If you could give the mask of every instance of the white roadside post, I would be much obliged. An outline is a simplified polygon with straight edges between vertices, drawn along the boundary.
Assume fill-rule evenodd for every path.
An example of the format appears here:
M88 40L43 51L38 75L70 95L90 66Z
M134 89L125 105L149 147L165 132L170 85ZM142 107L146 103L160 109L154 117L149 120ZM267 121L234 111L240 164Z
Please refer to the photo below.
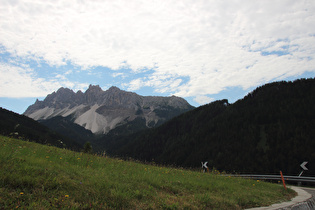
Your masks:
M207 163L209 162L202 163L204 162L201 162L203 171L205 173L206 172L208 168Z
M308 170L308 167L307 169L305 165L309 162L305 161L299 166L303 169L302 171L299 175L299 178L301 176L304 171L304 170Z
M307 169L305 165L309 162L305 161L301 164L300 163L300 167L303 169L299 175L299 178L305 170L308 170L308 167ZM298 182L298 186L301 186L301 182Z

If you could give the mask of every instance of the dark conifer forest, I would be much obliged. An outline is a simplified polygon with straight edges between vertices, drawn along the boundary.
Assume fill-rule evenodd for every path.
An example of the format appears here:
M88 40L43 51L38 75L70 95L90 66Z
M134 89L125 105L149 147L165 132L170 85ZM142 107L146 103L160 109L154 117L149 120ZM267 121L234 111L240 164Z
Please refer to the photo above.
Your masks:
M124 157L130 157L146 161L153 161L160 164L167 164L185 167L201 167L201 161L209 161L209 167L228 172L247 173L278 174L281 169L285 175L298 175L302 171L300 164L304 161L308 161L307 166L309 170L304 172L304 176L315 175L315 79L302 79L291 82L275 82L259 87L242 99L230 105L227 100L217 101L197 108L179 116L156 128L144 131L130 136L120 137L106 142L105 148L109 154Z
M18 114L2 108L0 108L0 135L10 136L24 140L31 141L43 144L51 145L63 148L66 148L75 150L79 150L81 147L79 144L72 140L48 129L47 127L32 119L23 115Z

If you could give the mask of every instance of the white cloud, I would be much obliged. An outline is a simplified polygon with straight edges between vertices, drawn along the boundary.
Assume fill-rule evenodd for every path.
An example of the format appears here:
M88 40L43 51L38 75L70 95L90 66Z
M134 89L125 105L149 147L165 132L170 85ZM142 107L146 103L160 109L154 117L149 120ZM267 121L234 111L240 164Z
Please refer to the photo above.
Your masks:
M29 58L46 60L47 64L61 66L69 62L87 69L94 66L104 66L115 70L123 68L131 68L136 74L146 69L153 69L153 74L131 80L128 90L136 90L144 86L149 86L162 93L169 92L183 97L212 94L218 93L228 87L239 86L245 89L276 79L301 74L306 71L315 72L315 4L313 0L298 1L292 0L260 1L245 0L241 1L219 1L211 0L207 1L191 0L178 1L174 0L167 1L133 0L105 1L31 0L12 1L8 0L1 0L0 9L0 44L4 46L6 50L14 55ZM35 82L39 79L30 76L29 81ZM121 73L113 73L113 77L121 76ZM274 54L284 51L285 55ZM262 52L272 54L263 56ZM182 77L190 79L185 82Z
M72 89L77 90L84 88L88 86L88 84L83 84L70 82L65 76L61 75L57 75L53 78L49 80L43 78L39 78L34 71L34 70L24 65L21 67L4 63L0 63L0 97L9 97L13 98L30 97L42 97L56 90L61 87L67 87Z
M211 102L215 100L214 99L207 96L201 95L197 96L194 98L194 101L198 103L199 104L206 104Z
M123 73L113 73L112 76L113 77L123 76Z
M141 89L139 88L143 86L143 82L140 78L138 79L133 80L128 84L129 88L128 86L128 91L134 91L139 89ZM123 85L126 86L126 84Z
M64 74L67 75L72 74L74 72L71 70L66 71Z
M30 97L43 96L48 92L45 92L46 86L45 89L42 87L40 87L43 82L41 79L37 79L32 76L32 72L26 69L19 67L11 66L4 64L0 63L0 77L2 78L0 84L0 97L25 97L29 96Z

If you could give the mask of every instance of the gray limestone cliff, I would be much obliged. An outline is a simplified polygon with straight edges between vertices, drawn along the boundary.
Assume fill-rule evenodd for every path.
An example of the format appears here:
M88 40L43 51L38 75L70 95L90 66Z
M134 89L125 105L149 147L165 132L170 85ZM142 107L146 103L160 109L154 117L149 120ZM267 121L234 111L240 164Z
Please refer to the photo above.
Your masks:
M174 96L168 97L142 96L132 92L123 91L116 87L112 87L105 91L104 91L97 85L90 85L88 89L83 93L82 91L75 92L67 88L61 88L50 94L42 101L37 100L34 104L28 107L24 114L29 117L40 121L47 120L57 116L66 117L70 117L73 122L91 131L96 134L105 134L120 125L125 124L139 118L143 119L147 127L153 127L175 116L194 108L187 101L182 98Z

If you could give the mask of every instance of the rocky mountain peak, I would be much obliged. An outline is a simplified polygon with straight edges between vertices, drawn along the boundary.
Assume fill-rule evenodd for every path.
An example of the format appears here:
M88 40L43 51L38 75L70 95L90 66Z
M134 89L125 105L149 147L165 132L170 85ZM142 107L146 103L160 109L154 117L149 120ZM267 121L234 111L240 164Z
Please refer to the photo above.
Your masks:
M90 84L88 90L87 88L86 92L102 92L103 91L100 87L99 85L94 85Z
M124 91L114 86L105 91L102 90L99 85L89 85L89 87L84 93L80 91L76 93L68 88L61 88L49 95L42 101L37 101L26 110L24 114L36 120L44 120L59 116L66 117L71 115L73 122L95 133L106 133L117 126L130 122L136 119L142 119L145 124L144 126L151 127L160 123L171 117L193 108L186 100L178 97L165 97L141 96L133 92Z
M67 88L62 87L58 89L56 93L59 95L73 95L74 94L73 90L72 90L68 88Z
M122 92L125 92L121 90L117 87L113 86L108 89L109 90L104 91L106 95L114 95L118 94Z
M78 89L77 94L83 94L83 93L80 89L79 91Z
M122 91L117 87L115 86L111 86L108 90L109 92L113 92Z
M124 91L115 86L110 87L106 92L105 90L105 93L106 95L110 97L121 97L121 96L126 98L126 97L128 98L133 95L135 95L135 93Z
M68 88L64 88L62 87L58 89L57 92L52 92L54 93L50 94L45 98L44 103L47 106L61 107L65 107L72 104L75 100L75 95L74 91Z
M85 91L84 96L84 102L88 104L92 104L99 103L100 101L101 96L103 92L103 90L98 86L100 85L89 85L89 88Z

